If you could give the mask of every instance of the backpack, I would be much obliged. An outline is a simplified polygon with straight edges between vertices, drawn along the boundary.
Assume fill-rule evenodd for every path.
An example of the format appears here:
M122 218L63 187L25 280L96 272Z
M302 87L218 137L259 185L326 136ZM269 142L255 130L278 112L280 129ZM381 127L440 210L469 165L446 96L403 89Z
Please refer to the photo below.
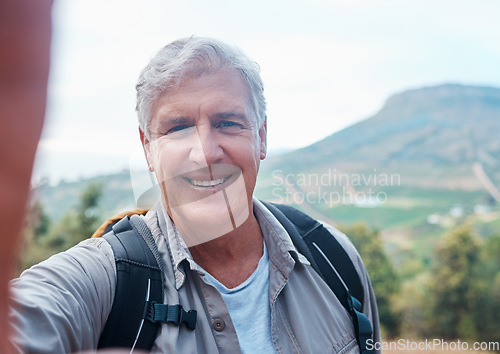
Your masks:
M104 237L112 247L116 263L117 281L115 296L112 308L99 342L98 348L124 347L133 349L151 350L161 323L168 323L179 326L184 324L189 330L194 330L196 325L196 310L187 311L179 304L163 304L163 280L164 274L159 254L151 232L139 214L144 214L146 210L137 210L127 214L116 223L117 217L108 221L91 237ZM320 223L297 209L286 205L262 202L284 227L298 251L306 257L318 274L322 277L351 316L359 349L362 354L369 354L373 350L367 350L368 340L372 338L372 327L366 315L362 313L364 292L359 276L349 256L335 237Z

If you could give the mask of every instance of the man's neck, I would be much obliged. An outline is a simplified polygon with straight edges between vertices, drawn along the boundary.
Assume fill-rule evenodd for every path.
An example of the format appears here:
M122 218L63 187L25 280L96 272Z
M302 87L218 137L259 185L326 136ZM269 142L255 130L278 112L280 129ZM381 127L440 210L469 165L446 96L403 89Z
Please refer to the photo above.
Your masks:
M195 262L208 272L220 282L228 288L233 288L244 282L256 269L259 261L263 254L263 238L260 227L257 220L253 214L250 214L249 218L240 226L231 232L208 242L194 246L189 248Z

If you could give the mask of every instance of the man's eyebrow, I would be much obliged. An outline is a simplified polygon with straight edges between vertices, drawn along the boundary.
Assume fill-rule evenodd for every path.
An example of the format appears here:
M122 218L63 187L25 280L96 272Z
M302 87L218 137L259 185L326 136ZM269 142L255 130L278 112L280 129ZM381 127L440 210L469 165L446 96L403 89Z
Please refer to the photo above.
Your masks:
M189 118L182 116L178 116L180 117L173 117L167 118L164 122L167 124L183 124L189 122L190 120Z
M227 111L229 112L220 112L214 115L216 118L221 119L233 118L237 118L244 121L248 121L246 114L236 112L232 111Z
M174 116L172 117L167 117L158 122L157 127L161 129L161 128L165 128L169 126L181 124L186 124L190 122L189 118L182 116Z

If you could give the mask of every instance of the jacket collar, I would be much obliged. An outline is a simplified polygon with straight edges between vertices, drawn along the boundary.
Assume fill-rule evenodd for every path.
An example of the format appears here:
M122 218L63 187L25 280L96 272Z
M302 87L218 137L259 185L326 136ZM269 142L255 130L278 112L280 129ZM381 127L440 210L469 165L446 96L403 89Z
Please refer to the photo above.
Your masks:
M183 285L186 278L184 266L187 266L189 270L195 271L203 275L204 271L195 262L179 231L167 213L162 203L159 200L146 216L146 221L153 234L158 246L159 252L165 256L170 255L170 261L173 266L175 278L175 286L178 291ZM309 264L306 258L297 252L288 234L281 224L263 204L258 199L253 198L253 210L261 229L268 251L270 261L286 279L297 261L305 264Z

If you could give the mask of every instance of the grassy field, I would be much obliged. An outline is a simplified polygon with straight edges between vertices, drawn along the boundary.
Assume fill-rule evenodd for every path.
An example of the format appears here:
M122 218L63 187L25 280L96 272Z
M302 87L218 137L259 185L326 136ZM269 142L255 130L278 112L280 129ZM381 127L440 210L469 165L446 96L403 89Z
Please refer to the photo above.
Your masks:
M276 183L272 184L269 180L262 180L255 194L261 199L279 202L288 202L315 217L331 223L340 228L359 222L365 223L369 227L379 231L384 242L384 247L397 266L409 259L421 259L425 263L430 262L435 248L440 241L442 235L455 226L465 222L470 222L474 225L476 233L483 238L500 233L500 219L498 206L491 208L490 212L480 214L476 213L477 206L485 206L491 203L486 192L482 190L474 190L470 191L453 189L432 188L421 188L406 186L389 186L379 187L372 190L375 194L381 192L387 197L384 203L363 205L343 203L329 204L318 198L319 192L334 196L343 195L342 187L331 188L325 187L321 191L315 186L296 186L292 188ZM312 198L312 203L308 203L300 198L309 194Z

